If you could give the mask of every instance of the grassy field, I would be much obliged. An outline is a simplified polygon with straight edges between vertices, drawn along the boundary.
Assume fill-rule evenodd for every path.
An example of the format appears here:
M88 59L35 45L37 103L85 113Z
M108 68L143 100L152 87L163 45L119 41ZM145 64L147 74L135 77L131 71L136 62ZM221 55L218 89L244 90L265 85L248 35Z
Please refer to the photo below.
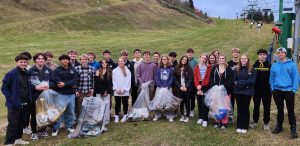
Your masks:
M254 29L250 30L248 24L238 20L227 20L215 19L213 24L206 24L189 17L183 15L177 12L160 6L154 1L147 0L143 1L133 0L105 0L103 6L100 10L95 8L95 4L90 0L81 7L75 4L66 4L56 1L52 2L46 2L39 5L28 3L26 9L17 4L8 2L4 0L0 6L0 78L3 78L4 74L15 65L13 60L16 54L25 50L34 53L48 50L54 52L55 56L65 53L72 48L78 50L80 54L92 51L98 55L97 59L101 59L102 50L108 49L112 51L112 55L115 60L118 56L121 49L127 49L131 52L136 48L147 49L164 53L171 51L177 51L180 56L184 54L186 48L192 47L196 50L195 55L198 59L199 54L212 51L215 47L230 58L230 48L235 47L240 48L242 52L250 55L253 60L257 57L255 53L258 48L267 48L273 36L271 29L272 25L264 25L260 34L256 33ZM235 125L230 125L228 129L224 131L214 129L211 122L207 128L202 128L196 124L196 119L192 119L188 124L179 123L177 118L175 123L170 123L165 120L154 122L149 121L133 123L119 124L112 123L108 126L109 131L101 136L92 138L84 138L72 140L66 138L66 133L61 134L56 138L43 139L37 142L32 142L32 145L300 145L299 139L295 140L290 139L288 123L283 124L285 128L283 134L275 135L262 130L262 121L259 128L254 130L250 130L248 134L244 135L235 134ZM6 118L6 110L4 104L4 97L0 93L0 123L2 123L0 143L3 143ZM275 125L276 109L272 104L272 111L271 126ZM300 107L296 105L296 115L300 113ZM38 12L31 10L39 8ZM35 3L38 0L30 0ZM296 120L300 121L299 115ZM297 97L296 102L300 103ZM26 135L26 139L30 138Z

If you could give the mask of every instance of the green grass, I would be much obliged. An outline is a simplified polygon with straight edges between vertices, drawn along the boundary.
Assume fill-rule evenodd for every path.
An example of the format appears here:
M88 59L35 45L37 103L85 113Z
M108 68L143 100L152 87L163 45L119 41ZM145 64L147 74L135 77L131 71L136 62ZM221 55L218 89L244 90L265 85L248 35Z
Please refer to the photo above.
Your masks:
M2 78L6 72L15 66L14 59L15 55L24 50L29 51L33 54L39 52L47 50L52 51L56 57L66 52L71 48L78 50L80 54L92 51L96 53L98 60L102 58L102 51L108 49L112 51L112 58L117 59L121 49L128 49L132 58L134 48L139 48L143 50L148 49L152 52L158 51L163 54L171 51L175 51L179 54L178 58L185 53L186 48L192 47L196 50L195 55L196 59L203 52L209 53L216 48L218 49L230 59L230 48L235 47L240 48L242 53L248 53L253 60L257 58L255 53L258 48L267 48L273 35L270 30L272 25L264 25L260 34L257 34L254 29L249 29L248 24L241 21L233 20L225 20L215 19L213 24L209 25L160 6L154 1L144 1L130 0L126 1L116 0L106 0L102 10L95 10L91 4L74 11L62 9L64 5L60 3L49 3L49 13L36 13L17 8L13 6L9 5L9 11L0 5L0 12L5 13L0 16L0 78ZM188 124L179 123L177 118L175 123L170 123L165 120L154 122L149 121L123 124L116 124L112 123L108 125L109 131L101 136L92 138L83 138L71 140L66 138L66 133L62 132L57 138L53 138L43 139L37 142L32 142L32 145L280 145L299 145L299 140L289 140L289 130L287 121L284 126L285 130L282 134L274 135L269 132L263 132L261 122L259 128L255 130L250 129L248 135L240 135L235 133L235 125L230 125L229 129L225 131L214 129L211 122L207 128L202 128L196 125L196 119L192 119ZM6 110L4 104L4 97L0 93L0 123L6 124ZM0 143L3 143L5 133L2 125ZM272 128L276 121L275 114L272 114L271 122ZM299 106L296 106L296 116L300 111ZM272 111L276 110L276 106L272 105ZM14 17L5 14L12 13ZM21 17L20 13L23 13L25 18ZM298 115L296 120L300 121ZM54 6L59 7L54 10ZM30 139L26 135L25 139ZM298 103L298 97L295 102Z

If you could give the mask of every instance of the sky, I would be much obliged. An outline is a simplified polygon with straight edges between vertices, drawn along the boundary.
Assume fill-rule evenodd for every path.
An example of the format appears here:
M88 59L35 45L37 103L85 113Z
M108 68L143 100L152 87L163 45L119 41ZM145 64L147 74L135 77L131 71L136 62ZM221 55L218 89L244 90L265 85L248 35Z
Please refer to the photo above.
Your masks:
M248 4L248 0L194 0L194 4L196 8L200 9L204 12L207 12L208 15L212 17L219 17L229 19L235 19L238 13L239 16L242 12L243 8L247 8ZM279 0L258 0L258 7L262 9L273 9L271 10L275 12L275 18L277 16L276 12L278 12L279 2ZM284 0L284 7L294 7L293 4L294 0Z

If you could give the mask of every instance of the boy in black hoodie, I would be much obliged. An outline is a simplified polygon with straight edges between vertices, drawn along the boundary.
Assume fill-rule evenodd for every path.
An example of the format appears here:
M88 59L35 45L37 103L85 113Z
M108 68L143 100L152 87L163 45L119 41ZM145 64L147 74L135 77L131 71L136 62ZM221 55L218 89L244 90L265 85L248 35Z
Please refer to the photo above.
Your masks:
M255 89L255 94L253 98L254 105L253 116L253 122L249 125L252 129L253 128L257 127L260 114L260 104L261 100L262 100L264 111L264 120L263 118L264 124L264 130L270 130L269 127L270 116L271 96L271 90L269 82L271 64L266 60L268 51L264 49L258 49L257 53L259 60L257 60L253 66L257 72L256 78Z

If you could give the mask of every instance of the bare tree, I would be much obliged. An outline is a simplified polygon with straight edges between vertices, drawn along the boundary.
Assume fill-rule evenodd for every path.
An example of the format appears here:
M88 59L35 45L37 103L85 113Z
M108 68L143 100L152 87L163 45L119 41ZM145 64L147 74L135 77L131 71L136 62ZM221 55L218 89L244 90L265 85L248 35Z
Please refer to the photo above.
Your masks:
M194 9L194 7L193 0L189 0L190 6L190 8Z

